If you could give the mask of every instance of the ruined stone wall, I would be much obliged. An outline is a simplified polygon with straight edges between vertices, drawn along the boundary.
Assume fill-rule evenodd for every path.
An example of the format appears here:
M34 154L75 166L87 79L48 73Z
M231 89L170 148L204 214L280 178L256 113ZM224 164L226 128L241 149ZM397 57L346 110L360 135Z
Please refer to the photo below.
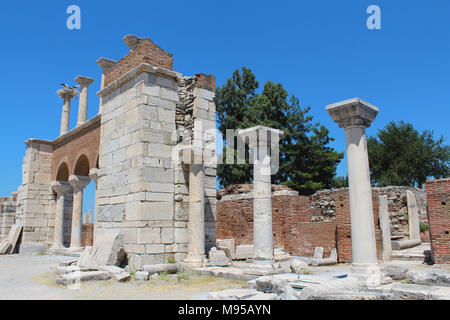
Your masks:
M94 228L94 224L90 223L83 223L82 226L82 247L91 246L93 245L93 238Z
M432 246L432 250L434 258L434 262L439 264L446 263L450 263L450 179L431 180L426 182L426 190L428 202L428 209Z
M0 197L0 242L5 239L8 235L10 229L15 222L16 217L17 199L17 193L15 192L9 197Z
M33 250L32 248L37 245L41 247L47 245L51 245L48 242L49 236L53 234L54 220L55 197L50 187L51 179L52 147L51 142L39 140L28 140L26 143L27 147L22 167L22 185L19 187L17 197L17 208L16 221L22 223L24 227L22 239L21 250Z

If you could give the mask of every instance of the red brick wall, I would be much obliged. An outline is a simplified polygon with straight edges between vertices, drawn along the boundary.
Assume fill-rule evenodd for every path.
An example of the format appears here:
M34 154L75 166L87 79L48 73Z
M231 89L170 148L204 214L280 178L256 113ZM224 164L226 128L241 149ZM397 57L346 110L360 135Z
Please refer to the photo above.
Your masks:
M93 234L94 226L92 223L88 223L86 224L82 224L82 247L88 246L92 246L93 244Z
M351 226L350 217L350 209L348 193L348 189L343 189L335 191L336 215L336 223L337 229L336 233L337 239L337 244L338 258L339 262L351 262L352 260ZM381 239L381 231L379 225L379 203L378 198L379 194L377 190L372 189L372 197L375 232L377 255L378 259L381 259L382 254Z
M329 255L332 249L336 247L336 225L334 221L328 222L319 221L311 223L310 218L315 213L310 207L310 197L304 196L283 195L272 198L272 215L274 242L274 247L282 247L292 255L313 256L314 251L314 247L323 246L325 256ZM238 200L222 200L217 202L217 219L216 223L218 239L234 238L236 245L247 244L252 244L253 240L253 199L242 199Z
M125 74L143 63L149 64L153 66L171 70L173 69L173 59L171 54L162 49L148 38L141 39L138 45L120 60L109 70L105 74L105 80L104 85L107 86Z
M442 179L438 180L426 181L426 189L428 205L429 224L434 258L434 262L439 264L446 263L450 263L450 183L450 179Z

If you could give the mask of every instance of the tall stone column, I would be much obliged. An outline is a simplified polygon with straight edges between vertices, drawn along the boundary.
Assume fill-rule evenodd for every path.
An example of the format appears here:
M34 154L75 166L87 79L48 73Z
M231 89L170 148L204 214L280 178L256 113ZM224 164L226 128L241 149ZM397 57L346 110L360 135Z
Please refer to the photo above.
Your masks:
M54 229L54 237L53 244L51 249L60 249L64 248L64 211L65 197L67 193L72 189L71 185L67 182L61 181L53 181L51 184L52 190L57 193L56 207Z
M348 175L352 246L352 273L356 276L362 279L366 279L379 271L377 264L376 244L370 179L370 175L365 130L375 118L378 113L379 109L359 98L355 98L326 106L326 109L333 120L338 123L339 127L345 129L346 138Z
M271 178L272 173L271 152L271 147L270 136L279 136L283 135L282 131L262 126L257 126L251 128L238 131L238 135L245 140L248 140L249 147L252 154L254 169L254 185L253 192L254 196L253 215L253 259L260 261L270 261L274 259L273 244L272 217Z
M102 91L105 87L105 73L107 73L116 63L116 61L106 58L102 57L96 62L102 69L101 85L101 89ZM101 114L102 110L102 97L100 96L99 110L98 113Z
M63 89L59 89L57 92L63 100L63 106L61 122L60 135L62 135L68 132L69 130L70 111L71 99L77 96L78 95L78 91L74 89L64 88Z
M95 198L94 209L94 214L93 212L94 220L94 237L95 239L96 226L99 225L95 222L97 222L98 201L98 168L94 168L89 170L89 176L96 184Z
M391 234L390 225L390 221L388 207L388 200L386 195L381 195L383 196L379 196L379 217L380 225L382 240L382 247L383 251L382 252L383 260L386 261L390 259L392 253Z
M87 120L88 96L88 87L94 80L94 79L80 75L75 78L75 81L81 86L80 91L79 103L78 116L77 126L81 125L83 123Z
M78 250L82 248L81 244L82 238L82 218L83 196L83 191L85 187L89 184L90 178L86 176L71 175L69 178L69 182L72 186L74 190L73 204L72 223L71 238L70 249L74 250Z
M189 164L189 207L188 212L189 220L188 224L189 236L188 251L187 256L183 262L188 264L191 267L200 267L204 265L206 261L205 250L205 222L204 220L205 204L204 171L203 162L203 151L201 148L195 149L191 145L180 150L180 157L185 164Z
M407 198L408 220L409 228L410 240L420 240L420 226L418 210L416 197L414 193L409 190L406 191Z

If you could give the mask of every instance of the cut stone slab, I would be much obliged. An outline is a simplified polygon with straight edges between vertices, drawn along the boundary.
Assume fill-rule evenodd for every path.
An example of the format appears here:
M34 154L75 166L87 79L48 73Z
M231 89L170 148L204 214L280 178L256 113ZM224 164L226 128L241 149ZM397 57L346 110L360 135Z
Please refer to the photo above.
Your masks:
M5 254L10 250L11 244L6 238L0 245L0 254Z
M13 252L17 244L18 239L23 228L23 226L18 224L14 224L11 228L6 239L4 240L0 246L0 254L9 254Z
M82 281L80 282L86 281L103 280L107 280L111 278L111 273L110 273L106 271L89 271L85 272L81 271L76 271L65 275L59 278L57 278L56 282L60 284L66 285L70 285L75 283L78 281Z
M231 261L226 255L224 251L218 250L214 247L209 251L209 265L212 266L227 266L231 265Z
M98 270L103 271L107 271L113 274L120 274L125 272L124 269L121 268L116 266L100 266L99 265Z
M113 276L116 281L121 282L125 282L130 280L131 279L131 275L129 273L125 272L120 272L122 273L113 273Z
M71 260L67 260L60 263L60 266L71 266L77 264L78 260L79 259L69 259Z
M254 295L249 297L250 298L244 298L241 300L277 300L277 294L273 293L266 293L258 292L258 293Z
M284 292L287 281L268 276L264 276L259 278L255 280L256 286L256 290L261 292L268 293L282 294Z
M86 246L84 250L80 256L78 261L78 265L82 266L86 266L90 264L91 264L91 259L90 255L92 250L92 246Z
M324 251L323 247L315 247L314 254L314 259L322 259L323 257L323 251Z
M217 239L216 242L217 247L224 247L229 249L231 254L235 254L235 243L234 238L229 238L231 239Z
M141 280L145 281L149 280L150 273L146 271L137 271L135 274L135 279L137 280Z
M207 296L208 301L209 300L240 300L247 299L257 294L257 291L254 289L229 289L227 290L220 291L214 292L209 292Z
M123 245L123 235L119 234L119 229L98 229L95 237L93 246L90 252L88 257L83 257L83 259L80 259L80 266L92 267L93 266L103 266L108 265L117 266L121 264L126 255ZM81 264L84 263L85 265Z
M178 271L179 267L177 263L172 263L174 264L164 264L144 265L143 267L144 271L146 271L150 273L150 274L167 272L168 273L175 273Z
M399 300L430 300L432 291L437 289L430 286L421 285L403 284L394 284L390 290L394 295L394 299Z
M415 284L427 285L432 286L443 286L450 287L450 272L446 271L438 270L432 271L411 271L407 272L407 278Z
M446 287L441 287L437 289L432 291L431 294L431 300L450 300L450 288Z
M239 260L252 259L253 257L253 245L238 245L236 248L235 254L231 256L233 257L233 260Z
M66 274L68 274L73 272L80 271L80 267L78 266L59 266L57 269L58 274L62 276Z

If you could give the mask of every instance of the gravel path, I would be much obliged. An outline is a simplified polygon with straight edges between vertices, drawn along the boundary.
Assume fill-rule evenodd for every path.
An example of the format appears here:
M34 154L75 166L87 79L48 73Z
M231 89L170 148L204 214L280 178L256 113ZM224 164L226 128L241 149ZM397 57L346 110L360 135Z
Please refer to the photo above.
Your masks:
M72 299L84 299L88 300L105 299L162 299L166 300L189 299L206 299L206 292L245 287L247 282L217 278L209 276L186 276L180 281L176 275L166 275L158 280L142 281L133 280L125 283L119 283L114 280L83 282L80 289L75 290L56 284L56 269L60 262L72 259L67 256L43 255L1 255L0 260L0 300L16 299L25 300L42 299L46 300L57 299L63 300Z

